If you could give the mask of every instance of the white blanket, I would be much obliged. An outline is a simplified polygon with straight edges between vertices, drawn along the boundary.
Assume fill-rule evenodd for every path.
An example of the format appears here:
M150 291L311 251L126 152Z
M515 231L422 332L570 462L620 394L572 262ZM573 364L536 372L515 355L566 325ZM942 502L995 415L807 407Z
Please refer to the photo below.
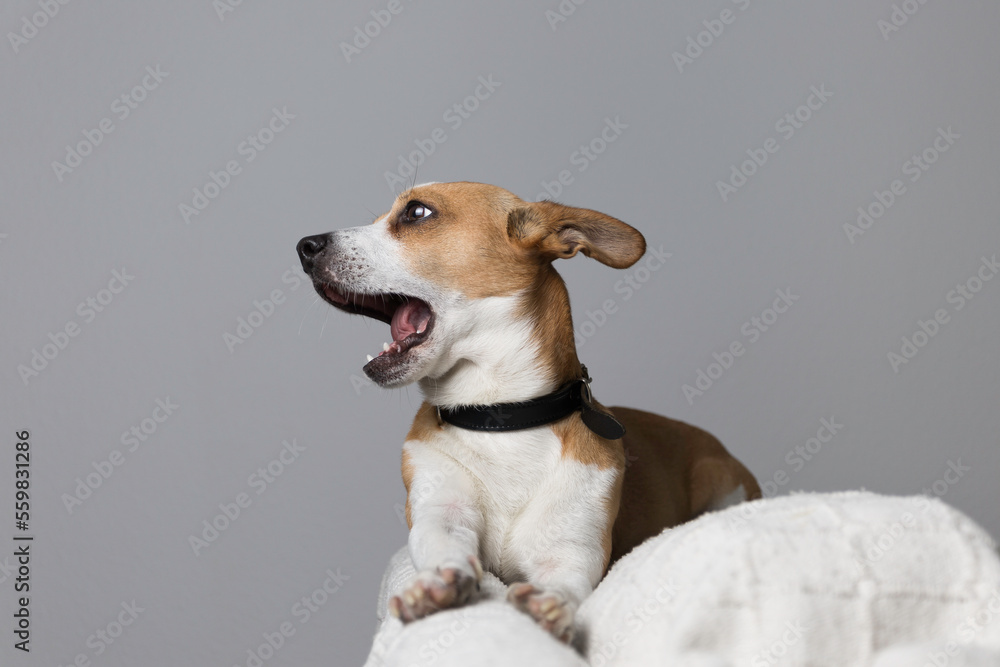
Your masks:
M487 572L480 599L466 608L442 612L405 627L386 613L387 598L405 586L414 573L405 548L394 556L384 578L378 604L379 627L366 667L463 666L635 667L677 665L766 667L770 665L908 667L1000 666L1000 559L990 538L965 515L935 499L889 497L863 492L803 494L746 503L707 515L648 540L618 562L578 611L575 647L560 644L503 601L505 586Z

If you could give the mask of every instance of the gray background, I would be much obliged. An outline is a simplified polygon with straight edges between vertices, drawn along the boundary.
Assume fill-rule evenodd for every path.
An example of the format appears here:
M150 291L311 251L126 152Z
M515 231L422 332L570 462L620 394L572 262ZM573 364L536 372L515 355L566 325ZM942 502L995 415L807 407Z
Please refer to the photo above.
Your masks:
M32 446L32 653L25 657L3 631L2 664L67 665L80 654L100 665L239 664L286 620L296 631L266 665L359 664L368 652L379 578L388 558L407 538L397 510L405 498L398 470L401 441L420 399L415 389L387 393L360 382L362 361L388 337L386 326L334 312L295 280L295 242L304 235L368 223L393 199L385 175L439 127L447 137L418 169L417 180L494 182L532 200L565 169L574 178L557 199L610 213L634 225L672 257L657 272L615 271L583 258L561 263L599 399L672 415L711 430L754 471L773 493L864 488L892 494L936 493L1000 535L997 486L999 280L990 281L960 311L947 295L1000 249L997 177L1000 109L996 2L928 2L886 38L878 26L893 13L893 2L585 2L552 28L558 3L401 1L402 10L348 63L340 47L388 3L270 3L248 0L221 16L210 1L164 3L68 2L16 51L8 36L1 46L0 275L5 343L0 351L0 554L12 551L14 430L30 429ZM231 159L243 169L188 225L177 209ZM851 244L844 228L896 178L907 187L885 214ZM243 491L253 502L197 557L188 540ZM716 185L770 137L781 147L725 202ZM61 182L52 167L107 116L116 128ZM950 318L910 362L894 370L887 358L941 308ZM683 388L736 340L746 349L703 395L687 400ZM231 352L223 337L277 288L285 301ZM36 377L23 381L18 370L71 321L81 330ZM68 512L63 498L118 449L125 460L81 505ZM250 163L237 147L285 107L295 119ZM734 20L681 72L672 57L727 8ZM902 167L949 127L961 137L914 183ZM248 478L293 440L305 450L259 496ZM100 655L88 638L133 601L145 611ZM179 406L134 453L119 440L167 398ZM134 278L91 323L76 311L124 267ZM780 288L800 298L753 343L740 329L770 306ZM349 578L304 624L292 607L339 570ZM599 136L608 117L628 126L582 173L572 154ZM158 65L168 76L123 120L111 107ZM834 94L789 138L775 124L807 101L812 85ZM489 77L500 84L456 129L443 116ZM3 34L21 31L40 4L19 0L0 9ZM797 454L826 418L844 426L807 461ZM0 583L0 606L8 628L15 598L9 556ZM609 298L615 311L600 328L581 326ZM646 279L628 299L616 282Z

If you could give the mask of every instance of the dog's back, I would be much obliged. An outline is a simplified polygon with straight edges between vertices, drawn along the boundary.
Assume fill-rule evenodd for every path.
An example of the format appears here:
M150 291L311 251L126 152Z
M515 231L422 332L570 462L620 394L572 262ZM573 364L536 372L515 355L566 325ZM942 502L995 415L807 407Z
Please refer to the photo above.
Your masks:
M611 561L615 561L647 538L694 518L706 511L717 509L736 502L761 497L760 489L752 474L710 433L686 423L632 408L612 407L611 411L626 428L623 444L625 452L625 467L620 508L613 530Z

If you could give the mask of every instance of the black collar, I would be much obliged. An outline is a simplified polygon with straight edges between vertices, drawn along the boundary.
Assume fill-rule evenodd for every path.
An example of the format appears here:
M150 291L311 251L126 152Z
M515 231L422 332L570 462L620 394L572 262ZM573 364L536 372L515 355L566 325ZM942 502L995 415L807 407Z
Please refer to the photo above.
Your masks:
M544 425L560 420L579 410L584 423L600 437L611 440L621 438L625 432L624 427L608 412L594 405L590 389L591 378L583 365L583 378L569 382L553 393L522 402L448 408L437 407L439 419L457 427L469 430L492 432L516 431Z

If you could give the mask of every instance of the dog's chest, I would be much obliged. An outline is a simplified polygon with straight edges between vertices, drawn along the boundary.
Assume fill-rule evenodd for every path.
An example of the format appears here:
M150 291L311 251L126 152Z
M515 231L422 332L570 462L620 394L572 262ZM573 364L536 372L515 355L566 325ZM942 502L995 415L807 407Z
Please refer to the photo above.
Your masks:
M451 458L473 478L477 502L488 520L498 528L507 524L531 501L544 493L551 482L567 464L561 457L562 443L549 427L504 433L484 433L455 428L445 431L429 444Z
M510 557L511 549L517 550L525 535L531 535L544 528L543 523L561 521L556 509L580 494L581 487L592 486L579 462L562 457L562 440L548 426L507 433L485 433L453 428L446 429L425 440L406 442L406 450L415 469L415 479L431 480L432 488L444 491L440 498L450 505L469 503L481 518L480 553L484 566L497 572L510 571L516 558ZM419 485L410 492L411 501L423 498L423 492Z

